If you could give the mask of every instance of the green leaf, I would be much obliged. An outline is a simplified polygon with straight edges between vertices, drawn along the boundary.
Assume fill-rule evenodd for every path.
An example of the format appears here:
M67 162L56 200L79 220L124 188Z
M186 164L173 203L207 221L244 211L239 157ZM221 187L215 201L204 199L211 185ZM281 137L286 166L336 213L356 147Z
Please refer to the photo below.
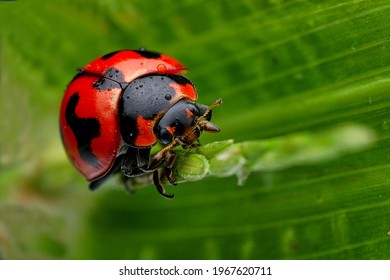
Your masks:
M0 2L0 55L1 59L0 136L0 256L4 258L181 259L389 259L390 237L389 207L390 203L389 169L390 103L390 3L384 0L274 1L194 1L44 1L23 1ZM76 69L98 56L119 49L136 49L143 47L173 55L189 68L187 75L198 88L200 104L210 104L219 97L225 102L213 110L213 122L223 130L218 134L203 134L200 140L203 146L179 157L174 175L188 181L202 180L165 188L176 195L173 200L163 200L152 186L138 190L129 197L118 181L112 180L96 192L88 192L87 184L71 165L64 153L58 131L58 110L65 87L76 73ZM218 161L226 150L231 162ZM242 187L232 175L238 175L242 180Z

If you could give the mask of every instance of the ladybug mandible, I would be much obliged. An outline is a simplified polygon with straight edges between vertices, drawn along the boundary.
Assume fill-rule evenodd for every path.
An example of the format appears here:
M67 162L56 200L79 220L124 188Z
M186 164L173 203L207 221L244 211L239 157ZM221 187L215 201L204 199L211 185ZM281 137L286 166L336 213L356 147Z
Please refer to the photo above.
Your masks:
M158 192L169 199L174 195L166 193L161 183L160 169L165 167L165 175L171 184L177 185L172 176L172 167L176 157L173 148L180 145L186 148L198 145L198 139L203 131L212 132L220 132L219 128L210 122L212 108L222 103L221 98L209 106L194 103L197 99L197 92L191 81L182 75L187 69L179 62L168 55L142 50L123 50L107 54L97 58L80 70L67 87L60 109L60 127L62 139L68 156L77 170L90 181L90 189L94 190L111 175L121 172L125 179L153 172L153 180ZM159 142L164 147L151 158L151 148Z

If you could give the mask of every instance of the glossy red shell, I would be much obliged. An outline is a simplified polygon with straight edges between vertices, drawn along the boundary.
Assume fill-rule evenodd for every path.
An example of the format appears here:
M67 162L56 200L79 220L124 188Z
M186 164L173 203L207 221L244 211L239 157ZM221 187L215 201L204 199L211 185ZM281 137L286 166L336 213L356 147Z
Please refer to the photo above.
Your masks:
M163 73L178 74L186 72L184 66L179 62L173 58L163 54L160 55L148 52L125 50L103 56L93 61L84 67L68 86L62 101L60 112L60 129L64 145L68 156L76 168L90 181L94 181L105 175L111 168L114 162L121 144L121 138L119 129L118 108L118 103L123 90L120 88L115 88L103 90L97 90L94 84L104 75L106 70L110 68L115 68L123 73L124 82L129 83L143 75L157 73ZM97 120L99 125L98 136L92 139L88 148L98 160L98 164L89 164L80 155L80 146L74 131L67 121L67 110L70 101L76 102L72 117L79 119L92 120ZM75 93L79 99L75 100Z

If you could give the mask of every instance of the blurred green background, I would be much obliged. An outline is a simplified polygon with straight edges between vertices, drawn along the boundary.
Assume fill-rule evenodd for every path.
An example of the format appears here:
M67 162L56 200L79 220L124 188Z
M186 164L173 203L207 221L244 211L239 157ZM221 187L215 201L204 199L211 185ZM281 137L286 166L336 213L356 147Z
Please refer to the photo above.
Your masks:
M258 0L224 1L220 0L150 1L91 0L75 1L21 0L10 2L0 2L0 57L1 61L0 142L0 258L9 259L389 259L390 203L389 149L390 123L390 1L334 0L323 1L293 0ZM119 49L137 49L141 47L166 53L183 62L190 70L187 75L197 87L201 104L209 104L221 96L225 103L214 111L213 122L223 129L219 135L202 135L202 143L233 138L236 142L277 137L303 131L320 132L340 123L351 122L367 125L375 130L378 140L371 148L314 165L297 166L276 172L259 172L252 174L243 186L238 186L236 177L222 178L209 177L199 182L182 184L177 187L168 187L168 191L175 193L175 199L168 201L159 196L154 187L145 188L130 196L114 180L96 192L90 192L85 181L70 164L63 150L58 129L58 110L65 87L75 74L77 69L100 55Z

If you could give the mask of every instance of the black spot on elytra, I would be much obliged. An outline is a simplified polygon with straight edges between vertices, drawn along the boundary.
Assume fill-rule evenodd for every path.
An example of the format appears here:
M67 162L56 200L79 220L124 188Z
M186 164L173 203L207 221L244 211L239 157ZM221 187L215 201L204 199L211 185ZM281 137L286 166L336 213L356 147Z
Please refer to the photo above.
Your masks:
M131 115L126 115L122 114L120 118L120 125L121 135L124 142L130 145L134 144L134 142L137 137L139 133L138 129L137 128L137 119L135 118ZM120 110L123 111L123 101L119 104L121 105Z
M183 85L188 84L192 84L192 82L187 78L181 75L174 75L168 74L170 75L166 75L170 78L179 84Z
M66 107L65 117L68 125L72 130L75 137L78 145L78 149L81 159L90 165L98 169L100 166L99 162L96 156L91 149L91 144L92 140L100 135L100 124L98 120L94 118L80 118L77 116L75 111L80 98L78 93L76 91L70 98Z
M140 49L142 50L134 50L134 52L135 52L144 57L144 58L155 59L160 58L161 56L161 54L156 52L148 51L144 49Z
M109 68L104 72L103 76L98 79L93 85L97 90L110 90L116 88L122 88L122 83L125 87L125 83L122 72L115 68Z
M101 58L102 60L106 60L112 57L121 51L115 51L110 53L109 53L102 56Z

